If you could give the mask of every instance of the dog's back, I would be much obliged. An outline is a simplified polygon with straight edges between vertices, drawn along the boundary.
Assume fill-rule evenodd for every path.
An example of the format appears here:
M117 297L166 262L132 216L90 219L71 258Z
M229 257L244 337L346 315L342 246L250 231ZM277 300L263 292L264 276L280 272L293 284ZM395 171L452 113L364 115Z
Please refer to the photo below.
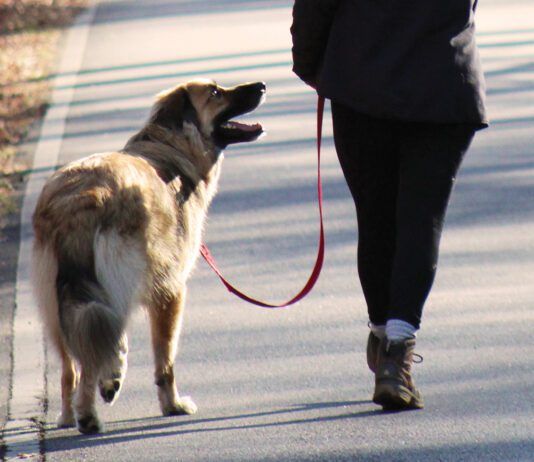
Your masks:
M63 340L74 357L83 357L95 365L104 365L117 355L121 335L131 307L139 301L139 290L143 288L148 263L147 258L152 241L167 237L162 227L176 228L174 207L163 184L149 164L142 159L120 153L108 153L95 155L69 165L55 174L47 184L39 200L34 216L35 241L34 256L36 294L55 344Z

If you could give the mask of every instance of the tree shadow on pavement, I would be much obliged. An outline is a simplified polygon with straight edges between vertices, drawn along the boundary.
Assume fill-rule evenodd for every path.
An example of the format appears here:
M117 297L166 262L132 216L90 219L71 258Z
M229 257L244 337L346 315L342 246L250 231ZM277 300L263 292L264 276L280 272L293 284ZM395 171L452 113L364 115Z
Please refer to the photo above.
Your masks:
M94 22L98 24L123 21L145 20L153 18L180 16L209 15L234 12L241 12L259 10L271 11L276 8L289 8L292 3L288 0L215 0L209 1L187 0L178 2L174 0L163 1L159 0L150 0L141 2L133 0L124 0L105 4L100 6L97 11Z
M529 440L514 441L463 443L426 447L411 447L384 449L370 449L346 451L322 452L319 459L312 458L308 455L300 456L295 454L291 458L291 462L310 462L314 460L322 460L332 462L380 462L384 461L405 462L422 462L437 461L441 462L476 461L492 462L513 461L524 461L531 460L531 456L534 452L534 442ZM261 462L279 462L280 458L261 458ZM219 462L227 462L229 459L220 459Z

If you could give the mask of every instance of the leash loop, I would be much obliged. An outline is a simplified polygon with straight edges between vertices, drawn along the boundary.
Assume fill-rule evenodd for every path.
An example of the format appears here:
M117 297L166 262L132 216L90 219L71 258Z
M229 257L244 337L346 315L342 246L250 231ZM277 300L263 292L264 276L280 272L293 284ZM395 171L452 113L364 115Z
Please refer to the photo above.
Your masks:
M205 244L201 244L200 252L203 257L229 291L238 297L252 304L265 308L280 308L287 307L296 303L305 297L311 291L318 279L321 271L324 260L325 242L323 220L323 198L320 163L321 157L322 126L325 100L319 95L317 105L317 190L319 214L320 228L318 248L315 264L306 284L296 295L286 302L279 304L272 304L261 301L247 295L239 290L225 279L218 267L214 258L208 248Z

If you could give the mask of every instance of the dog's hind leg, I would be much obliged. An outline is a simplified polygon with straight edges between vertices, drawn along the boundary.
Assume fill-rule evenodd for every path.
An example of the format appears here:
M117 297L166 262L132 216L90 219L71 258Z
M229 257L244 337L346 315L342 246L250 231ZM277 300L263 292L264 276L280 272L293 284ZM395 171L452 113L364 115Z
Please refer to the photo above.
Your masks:
M102 431L102 427L98 419L95 406L95 392L101 369L112 363L120 350L121 338L124 332L124 321L110 305L103 290L88 271L86 276L73 265L60 267L57 279L58 297L61 328L65 342L69 351L81 367L81 373L80 382L77 388L74 410L78 430L83 433L94 433Z
M62 343L61 343L59 347L62 364L61 389L62 407L61 413L58 417L57 422L58 428L75 427L75 418L73 410L73 397L78 381L78 374L73 360Z
M74 391L78 380L78 376L73 359L66 346L65 339L60 325L59 310L56 287L56 279L58 272L58 263L54 252L51 248L36 241L33 248L32 269L31 273L35 297L38 305L48 339L58 353L62 363L61 389L62 409L57 419L57 426L62 427L68 427L75 426L75 419L72 404Z
M190 397L180 397L176 385L174 373L174 360L176 353L182 320L185 298L185 288L180 293L168 301L156 307L149 307L152 339L155 361L155 382L158 388L158 396L162 413L167 416L172 415L193 414L197 412L197 407Z
M128 338L125 332L121 338L119 344L119 348L114 358L102 368L98 385L101 396L105 402L111 405L115 402L118 397L126 374L127 368Z

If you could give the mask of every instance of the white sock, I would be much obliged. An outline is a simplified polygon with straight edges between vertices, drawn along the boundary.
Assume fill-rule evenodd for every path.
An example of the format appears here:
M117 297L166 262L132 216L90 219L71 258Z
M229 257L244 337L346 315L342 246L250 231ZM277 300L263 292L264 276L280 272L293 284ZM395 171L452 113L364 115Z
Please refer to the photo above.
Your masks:
M416 336L416 332L417 330L414 326L407 322L399 319L391 319L387 321L385 329L385 333L388 340L393 341L403 340L408 338L412 338Z
M373 334L380 339L383 339L386 335L386 325L376 325L370 322L369 323L369 327Z

